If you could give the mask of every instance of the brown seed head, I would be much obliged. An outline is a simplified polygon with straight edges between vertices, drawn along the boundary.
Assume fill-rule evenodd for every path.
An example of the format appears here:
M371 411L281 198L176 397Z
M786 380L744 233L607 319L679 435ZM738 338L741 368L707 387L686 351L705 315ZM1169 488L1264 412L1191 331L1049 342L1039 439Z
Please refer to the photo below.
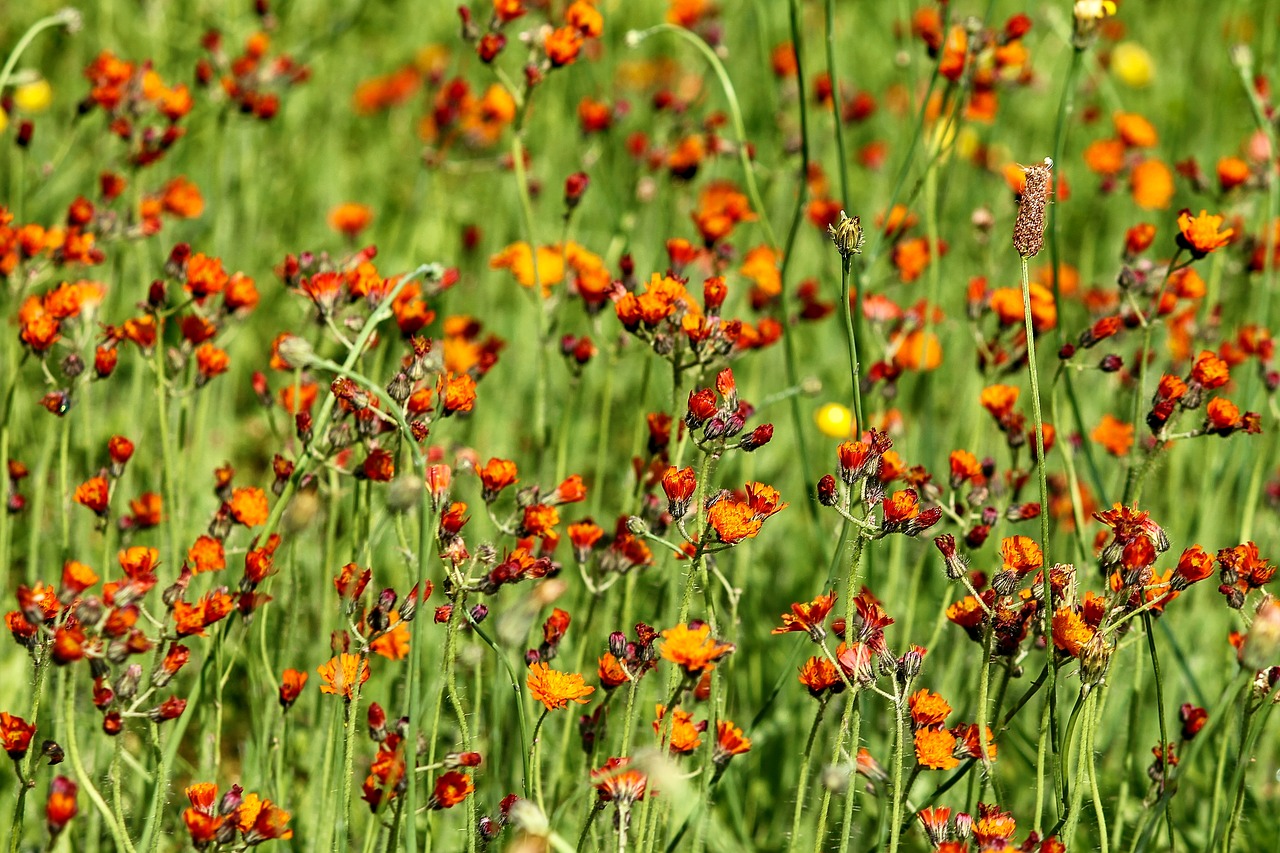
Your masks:
M1043 235L1045 223L1045 209L1047 200L1052 159L1046 158L1044 164L1025 168L1025 186L1019 200L1018 212L1013 235L1013 245L1021 257L1028 258L1038 254L1043 245Z

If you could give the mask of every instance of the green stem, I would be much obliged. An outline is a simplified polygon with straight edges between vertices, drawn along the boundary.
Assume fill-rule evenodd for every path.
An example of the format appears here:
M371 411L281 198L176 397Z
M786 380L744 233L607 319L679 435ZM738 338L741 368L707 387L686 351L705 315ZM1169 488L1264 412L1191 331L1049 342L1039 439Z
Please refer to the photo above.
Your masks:
M890 820L890 835L888 845L889 853L896 853L900 841L902 804L906 794L902 779L904 756L907 746L904 708L905 704L905 697L901 695L901 689L895 677L894 686L894 700L895 742L893 776L893 790ZM979 739L984 759L986 759L985 730L984 725L985 713L979 712ZM984 676L983 687L987 683Z
M787 849L788 853L794 853L798 848L804 803L806 799L813 749L819 727L828 703L824 698L819 703L801 758L802 763L799 778L795 787L796 796L790 836ZM856 784L856 778L851 784Z
M73 686L68 684L69 674L64 671L61 675L64 690L60 690L62 705L63 745L79 786L85 791L105 822L118 851L129 853L135 853L135 848L128 836L123 825L115 816L84 767L77 741L76 732L75 698Z

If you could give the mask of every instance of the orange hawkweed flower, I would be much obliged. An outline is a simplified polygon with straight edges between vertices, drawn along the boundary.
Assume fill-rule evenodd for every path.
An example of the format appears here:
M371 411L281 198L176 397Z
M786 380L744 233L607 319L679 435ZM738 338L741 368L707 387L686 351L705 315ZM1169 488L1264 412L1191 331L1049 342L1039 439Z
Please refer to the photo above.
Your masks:
M955 737L949 730L938 728L923 728L916 731L914 738L917 761L921 766L933 769L948 770L958 766L960 762L953 754L957 742Z
M46 804L46 822L51 835L56 837L70 820L79 812L76 799L78 788L77 784L68 778L59 774L50 785L49 795Z
M491 458L483 467L476 469L482 483L482 498L487 503L493 502L502 490L518 482L516 464L510 460Z
M1052 636L1055 647L1074 657L1078 657L1086 644L1093 638L1095 631L1074 608L1062 607L1055 612L1052 621Z
M1148 159L1136 166L1130 174L1130 188L1134 201L1138 206L1148 210L1164 209L1168 207L1175 190L1172 172L1167 165L1157 159Z
M717 739L713 754L713 763L719 766L725 766L734 756L746 753L751 747L751 740L745 737L743 731L730 721L724 719L717 721Z
M370 674L368 661L362 657L344 652L317 668L324 682L320 687L322 693L340 695L348 701L353 699L357 688L368 680Z
M105 516L108 509L109 493L109 485L106 477L100 475L89 479L78 486L75 491L73 498L75 502L84 506L100 516Z
M247 527L253 527L265 523L269 514L268 503L265 491L257 487L234 488L230 505L230 512L235 521Z
M800 669L799 680L815 698L820 697L823 691L830 689L839 689L843 687L843 682L834 664L824 657L813 656L808 659Z
M6 712L0 712L0 743L11 758L17 761L23 758L26 754L36 729L35 725L27 722L21 717L11 715Z
M437 810L450 808L463 802L474 790L474 786L470 776L457 770L450 770L440 776L437 780L431 797L429 801L429 808Z
M287 711L298 699L309 677L308 672L291 669L287 669L282 673L279 691L279 702L282 708Z
M373 217L373 210L369 206L359 203L347 202L335 206L328 215L328 224L335 231L339 232L349 239L354 239L371 224Z
M695 724L692 719L692 713L676 707L672 713L672 721L668 748L673 755L687 755L696 750L701 744L700 734L706 727L706 721ZM656 719L652 725L656 734L662 737L663 723L667 709L659 703L656 707Z
M1190 252L1193 258L1198 259L1228 244L1235 231L1231 228L1221 229L1225 218L1220 215L1210 215L1203 208L1198 216L1192 216L1190 210L1184 209L1179 214L1177 221L1180 232L1177 239L1179 245Z
M772 630L771 634L781 634L791 632L808 632L817 641L826 634L821 626L834 605L837 595L834 590L825 595L820 595L809 603L792 603L790 614L782 614L782 626Z
M194 574L220 570L224 569L226 564L224 547L222 541L211 536L201 535L188 550L186 564Z
M980 403L996 420L1000 420L1012 413L1013 408L1017 401L1020 393L1020 389L1006 385L992 385L983 389L980 395Z
M631 761L629 757L608 759L603 768L591 770L591 781L598 791L600 802L617 802L620 808L629 806L633 803L644 798L647 784L647 776L638 770L627 768Z
M762 522L745 503L729 498L725 498L715 503L708 512L708 520L720 540L727 544L735 544L745 539L752 538L761 530Z
M98 575L88 566L73 560L68 560L64 563L62 575L62 590L67 593L77 595L97 583L99 579Z
M551 669L545 662L536 662L529 667L527 685L534 698L542 703L548 711L562 709L571 701L581 704L588 704L586 697L595 691L595 687L585 685L582 674L561 672Z
M1003 568L1007 571L1013 571L1021 575L1042 567L1044 562L1043 554L1037 542L1029 537L1020 535L1004 538L1001 543L1001 552Z
M952 710L951 706L941 695L933 693L926 689L921 689L910 696L908 701L913 725L917 728L942 725Z
M1134 113L1117 112L1113 116L1113 122L1117 135L1126 146L1137 148L1152 148L1158 143L1158 135L1153 125L1141 115Z
M293 830L286 825L291 818L291 813L276 806L269 800L260 800L257 794L247 794L236 813L236 821L245 844L251 847L271 839L287 840L293 838Z
M547 33L543 45L552 67L561 67L575 62L584 43L583 33L575 26L564 26Z
M200 345L195 352L196 363L199 376L198 384L203 384L210 379L227 371L230 366L230 359L226 351L210 343L206 342Z
M705 623L694 628L684 623L661 632L664 640L661 652L663 658L681 667L690 676L698 675L710 668L713 663L735 650L734 644L721 643L710 636L711 627Z
M1095 442L1101 445L1111 454L1118 457L1123 457L1128 453L1134 443L1134 429L1132 424L1120 420L1109 414L1105 414L1099 424L1090 434L1090 438Z

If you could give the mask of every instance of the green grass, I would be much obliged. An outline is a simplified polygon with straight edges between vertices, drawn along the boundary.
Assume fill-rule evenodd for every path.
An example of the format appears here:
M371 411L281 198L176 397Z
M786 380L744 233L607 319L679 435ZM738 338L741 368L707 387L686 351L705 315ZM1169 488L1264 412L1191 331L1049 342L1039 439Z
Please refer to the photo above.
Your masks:
M871 425L898 413L893 449L947 492L948 453L967 448L996 471L987 499L999 517L983 547L965 548L972 570L999 571L1001 537L1039 536L1039 522L1004 520L1004 509L1039 499L1035 462L1005 438L978 402L982 388L1000 382L1021 389L1019 409L1031 426L1021 319L998 333L1009 363L982 370L977 339L997 340L996 318L967 316L966 286L977 275L994 288L1019 288L1019 259L1011 244L1016 202L1000 169L1053 155L1066 180L1051 209L1061 260L1079 272L1075 296L1063 293L1056 326L1037 337L1045 419L1057 429L1045 467L1056 495L1068 464L1099 510L1122 498L1132 459L1111 458L1089 435L1105 412L1131 422L1143 335L1139 327L1075 356L1073 412L1056 352L1097 318L1081 299L1086 290L1116 295L1126 229L1144 220L1157 228L1155 244L1135 263L1157 286L1175 249L1177 210L1221 212L1238 231L1233 243L1194 263L1209 295L1178 307L1196 309L1193 350L1218 349L1247 324L1272 328L1274 271L1250 272L1248 258L1278 212L1272 167L1256 167L1252 185L1218 192L1214 164L1239 154L1258 126L1233 63L1231 27L1250 20L1253 72L1273 79L1278 57L1272 2L1235 2L1192 11L1127 0L1110 30L1080 53L1074 107L1059 127L1059 103L1071 82L1071 5L952 4L942 14L974 15L998 33L1006 18L1028 13L1031 79L998 87L999 111L989 124L961 119L952 135L920 130L921 100L937 63L910 32L910 15L927 4L835 4L835 74L848 93L869 92L877 110L844 128L842 153L829 108L812 96L827 65L823 3L798 3L805 82L776 79L769 53L790 37L787 2L726 2L703 35L717 33L732 100L699 49L669 30L630 47L625 36L663 22L668 3L599 0L605 31L587 57L555 70L534 91L519 140L529 153L530 221L510 159L514 125L504 125L492 145L435 147L417 135L438 85L376 115L357 115L351 99L359 82L409 65L426 45L441 45L443 77L465 79L477 97L501 78L461 40L453 4L280 2L269 54L289 53L311 71L270 121L254 120L194 87L186 133L156 165L129 171L99 109L80 115L85 68L104 49L191 85L202 35L220 30L228 56L260 25L249 4L94 4L82 29L36 35L17 65L19 85L38 73L53 86L41 113L11 111L0 139L0 200L14 223L60 224L78 194L99 202L98 175L121 171L129 183L122 204L183 174L201 189L204 214L191 220L165 219L160 234L139 240L102 240L105 262L0 279L0 381L15 392L1 411L26 504L0 533L6 611L19 585L58 584L67 558L89 564L105 581L119 578L116 551L130 544L160 549L159 582L146 611L173 630L160 595L215 517L214 468L232 463L236 485L270 489L276 453L305 466L290 416L253 392L253 372L265 371L274 394L295 380L268 367L271 341L285 331L308 340L322 359L343 363L349 352L273 271L289 253L324 252L339 260L354 248L326 224L329 210L347 200L375 212L358 245L374 244L383 276L437 264L458 270L458 284L427 300L437 319L422 332L441 346L446 317L471 316L504 342L472 413L431 417L422 453L453 468L452 500L466 501L471 521L462 530L470 554L493 547L501 561L515 546L510 491L487 513L470 468L495 456L516 461L521 489L540 484L544 496L568 474L582 474L586 501L560 507L560 530L590 514L610 538L619 517L654 522L666 503L661 487L634 474L649 461L645 415L684 415L687 394L713 384L723 359L683 373L673 389L671 363L625 332L607 303L596 317L562 292L545 319L531 294L488 260L503 247L569 239L601 257L617 278L625 255L637 281L667 269L670 238L700 241L692 220L701 193L714 180L748 191L731 114L737 103L763 204L725 240L728 318L784 321L788 338L759 351L733 354L741 398L757 407L746 427L774 424L774 440L750 454L725 450L698 496L769 483L789 505L753 538L697 560L677 560L653 540L654 565L628 574L593 602L565 541L558 578L466 595L489 615L478 627L431 619L451 599L435 533L440 508L413 483L404 513L390 503L409 476L423 474L398 425L379 437L396 455L400 484L362 481L317 458L267 524L283 536L263 592L273 597L247 621L236 614L187 641L192 660L159 695L191 698L185 717L155 728L132 717L114 740L103 734L86 662L40 665L7 640L0 651L0 710L36 722L33 752L46 737L70 750L73 724L78 757L108 808L97 809L72 763L23 762L36 787L20 799L18 776L0 773L0 815L20 814L9 849L111 850L127 837L136 850L187 848L184 785L211 780L223 791L236 782L292 813L290 850L481 847L474 822L524 787L529 739L542 711L525 686L525 657L554 605L573 616L553 666L599 686L595 665L613 632L713 617L717 636L737 647L717 668L710 699L679 706L712 721L703 750L670 763L656 759L653 706L667 703L678 685L670 662L640 680L629 720L624 684L608 699L607 728L589 758L575 726L605 699L550 712L539 727L542 804L557 849L619 849L612 806L592 818L592 771L626 742L661 794L635 804L627 837L629 849L929 849L920 826L892 833L895 786L902 816L930 801L955 771L914 770L913 753L894 785L894 709L889 697L860 691L860 743L890 774L843 819L850 794L839 783L820 826L825 779L848 780L847 696L831 698L808 753L804 750L818 704L796 680L800 663L821 651L803 633L771 636L792 603L839 591L834 617L864 583L895 621L886 631L889 648L927 647L922 671L910 689L929 688L955 708L947 722L999 721L1047 666L1039 616L1011 665L991 668L989 699L980 710L983 651L944 611L966 594L948 579L931 537L971 527L948 520L918 537L889 536L866 543L854 585L848 582L854 536L834 509L816 505L816 478L835 471L841 439L819 431L814 415L823 403L853 404L844 324L839 315L793 322L804 279L815 279L821 300L839 304L840 257L824 231L803 220L787 262L781 298L763 312L751 309L741 258L773 233L784 244L803 185L799 145L823 168L828 192L867 232L866 249L852 260L863 293L939 307L940 367L863 389ZM1111 658L1094 726L1086 713L1067 730L1080 691L1079 662L1061 657L1051 704L1038 689L995 740L999 750L990 776L978 765L937 799L957 812L996 802L1018 821L1016 836L1074 829L1072 850L1273 849L1279 813L1270 704L1248 713L1236 694L1245 679L1229 631L1246 631L1264 592L1251 594L1240 612L1214 590L1216 574L1186 591L1154 621L1133 618ZM1264 385L1276 361L1253 358L1232 368L1233 383L1207 396L1260 413L1262 434L1175 440L1144 472L1140 508L1165 529L1173 547L1156 562L1157 574L1196 542L1211 553L1253 540L1265 558L1279 547L1274 500L1276 395ZM72 407L61 419L38 403L74 350L91 365L101 326L139 316L172 247L182 241L256 280L262 302L216 338L232 366L199 389L189 365L173 381L160 416L153 365L128 341L109 381L76 381ZM404 596L421 575L436 591L419 609L408 659L371 658L371 675L344 730L344 700L318 691L328 638L350 627L331 581L348 561L373 570L366 608L385 587ZM479 751L482 765L470 771L476 791L456 808L401 815L400 803L424 806L442 767L422 773L373 818L358 794L378 745L363 736L370 702L410 719L420 765ZM1121 178L1111 192L1082 158L1089 142L1113 136L1112 111L1148 118L1160 134L1154 149L1129 152L1170 165L1194 156L1209 180L1199 189L1179 175L1167 209L1143 210ZM37 355L23 356L17 309L28 295L89 278L107 286L95 315L65 321L46 379ZM167 518L161 527L104 534L74 488L107 465L107 438L122 433L138 446L112 491L111 525L146 491L165 492ZM1168 825L1146 770L1162 736L1149 630L1169 740L1178 740L1178 705L1210 709L1209 727L1181 753ZM919 217L906 236L940 238L949 248L906 285L875 217L899 202ZM690 180L627 153L629 134L665 149L712 126L725 147ZM1045 548L1048 564L1073 563L1081 590L1106 591L1087 513L1080 536L1059 516ZM390 321L350 365L384 388L408 350ZM58 773L80 781L79 814L51 840L43 814L49 784ZM1139 395L1137 437L1160 373L1188 374L1158 320L1150 343L1156 352ZM187 602L220 584L236 589L246 550L264 529L232 530L227 569L192 580ZM1145 88L1127 86L1108 59L1118 40L1150 51L1155 73ZM714 719L730 718L752 740L711 785ZM857 322L864 375L892 355L892 323ZM507 25L508 47L495 63L507 80L521 81L524 49L516 34L547 20L544 9ZM629 106L606 133L579 132L576 105L584 96ZM1064 797L1050 762L1040 810L1036 806L1037 749L1095 757L1068 770ZM15 8L0 21L0 54L54 6ZM577 375L558 353L561 335L590 335L600 351ZM311 673L300 699L286 714L276 702L283 670ZM581 207L563 218L563 182L576 171L591 177ZM688 101L684 111L656 110L661 87ZM870 170L856 155L880 141L888 155ZM689 290L698 302L709 265L689 268ZM1108 352L1123 358L1125 370L1106 374L1092 368ZM493 848L516 847L527 825L506 828ZM701 472L704 458L691 440L679 462ZM13 143L22 118L35 121L31 147ZM310 366L324 404L332 368ZM1051 265L1049 248L1030 261L1033 278ZM1178 431L1199 427L1203 407L1178 421ZM790 836L796 797L803 797L799 836ZM661 62L661 83L636 84ZM1097 806L1085 768L1096 761ZM842 158L850 197L839 200Z

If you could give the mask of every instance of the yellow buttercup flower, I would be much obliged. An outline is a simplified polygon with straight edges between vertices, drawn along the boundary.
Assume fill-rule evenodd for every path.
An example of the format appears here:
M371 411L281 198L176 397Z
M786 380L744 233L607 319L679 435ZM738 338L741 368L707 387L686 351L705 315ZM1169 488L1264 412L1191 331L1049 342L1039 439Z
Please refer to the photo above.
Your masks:
M41 78L16 87L13 93L13 103L20 111L28 113L38 113L44 111L50 106L52 99L52 88L47 80Z
M854 422L853 416L849 408L837 403L829 403L820 407L815 414L815 421L820 432L829 437L836 438L848 438L852 433Z
M1150 53L1143 47L1135 42L1127 41L1116 45L1112 52L1110 68L1116 79L1121 83L1131 88L1144 88L1150 85L1154 77L1154 62Z

